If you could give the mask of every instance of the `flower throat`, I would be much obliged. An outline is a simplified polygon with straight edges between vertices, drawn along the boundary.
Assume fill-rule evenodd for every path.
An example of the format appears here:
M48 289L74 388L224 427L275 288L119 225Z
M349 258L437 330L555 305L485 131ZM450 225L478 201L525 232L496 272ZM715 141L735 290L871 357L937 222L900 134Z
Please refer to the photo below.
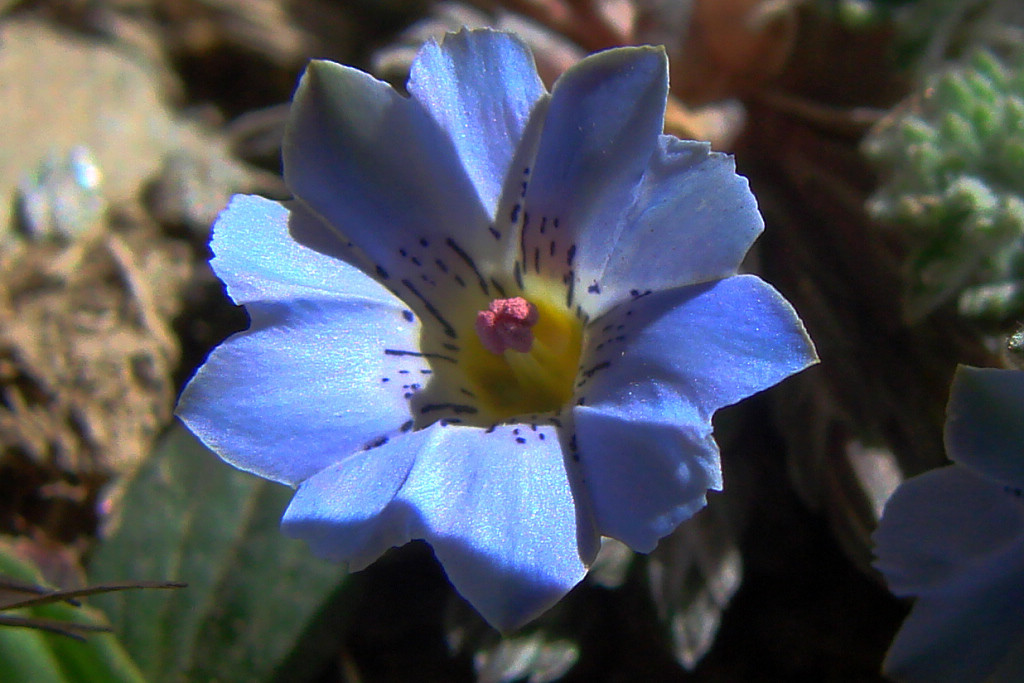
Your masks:
M469 388L477 399L480 410L497 422L519 415L557 412L571 400L579 367L583 333L583 323L561 304L565 300L560 287L546 287L541 283L532 283L530 296L493 300L487 310L477 312L474 323L475 334L467 334L460 362Z

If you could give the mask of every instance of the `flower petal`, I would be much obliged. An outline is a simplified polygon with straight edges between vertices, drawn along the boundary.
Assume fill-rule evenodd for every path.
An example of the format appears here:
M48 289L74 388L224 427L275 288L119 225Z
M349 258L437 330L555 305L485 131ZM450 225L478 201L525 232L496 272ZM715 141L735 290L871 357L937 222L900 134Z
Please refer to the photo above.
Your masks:
M606 315L589 323L582 376L577 395L587 405L627 405L639 379L662 381L688 400L693 407L688 418L708 422L715 411L771 386L817 361L814 348L793 308L772 287L754 275L739 275L711 283L652 293L639 293Z
M283 152L286 182L298 198L335 229L356 244L369 260L368 271L406 299L426 319L458 298L468 285L481 299L487 295L488 284L483 275L489 256L495 255L491 221L459 159L454 144L417 100L403 97L386 84L358 70L329 62L313 61L302 78L292 106Z
M235 195L214 224L211 246L214 256L210 265L226 286L229 295L236 304L315 298L334 295L366 299L393 306L402 306L401 301L377 283L343 261L347 251L340 237L332 237L321 221L301 205L293 202L288 206L257 196ZM303 241L313 241L322 248L317 250L304 246Z
M412 96L417 99L451 139L488 215L494 216L511 163L534 105L546 92L537 73L532 54L522 42L512 35L485 30L471 31L463 30L455 34L448 34L440 45L433 41L426 42L413 62L407 87Z
M425 448L432 435L429 429L405 434L371 449L353 454L320 471L301 483L282 520L282 529L287 535L305 540L316 554L329 559L346 562L354 572L365 568L391 547L403 545L421 533L421 525L414 510L405 505L392 503L406 481L420 451Z
M970 681L1020 681L1022 672L1019 648L1024 639L1024 580L1024 543L1020 535L1015 542L984 558L972 557L962 566L966 571L922 592L893 642L884 664L884 671L896 680L959 683ZM967 519L956 521L956 536L975 532L987 535L983 528L992 521L984 511L975 509L967 512ZM918 499L920 513L944 505L950 509L958 509L962 502L971 506L982 501L969 494L967 499L936 499L934 487L928 487L933 495ZM928 528L940 535L945 531L934 525L919 527L914 537L902 539L905 544L930 543ZM943 470L960 470L959 474L974 477L961 468L943 468ZM954 473L942 472L948 479ZM997 491L994 496L1008 498ZM958 516L943 514L944 519Z
M883 665L884 672L895 680L928 683L962 683L974 681L1021 681L1021 670L1011 677L995 678L989 676L1011 655L1024 637L1024 612L1019 608L1024 602L1024 582L1019 580L1024 568L1024 553L1017 553L1000 581L984 584L970 583L955 600L930 597L919 599L894 639Z
M813 348L793 310L770 286L754 276L737 276L714 283L640 296L591 323L574 412L578 467L570 471L580 476L590 497L598 530L644 552L651 551L659 539L703 505L706 489L722 487L717 447L712 437L711 417L717 409L767 388L816 361Z
M980 474L990 477L1006 485L1020 489L1024 488L1024 389L1024 371L988 369L959 366L954 379L947 411L946 446L950 458Z
M578 550L577 513L564 468L561 446L555 428L503 425L488 433L483 429L452 427L438 429L431 448L423 451L400 496L422 512L427 537L456 589L498 630L513 630L548 609L582 579L586 571Z
M878 527L873 536L877 558L874 566L881 571L893 593L902 596L927 594L938 595L954 594L967 583L983 581L986 577L1000 572L999 563L1011 548L1024 546L1024 504L1001 485L976 474L962 466L954 465L937 469L912 478L901 484L887 502Z
M456 589L496 628L510 631L539 615L567 593L586 573L578 548L576 507L567 480L557 432L554 428L506 425L490 430L436 424L369 452L381 458L418 449L416 461L396 496L377 518L364 521L365 528L353 527L353 519L367 519L366 511L377 510L385 492L396 481L404 464L397 465L367 507L352 498L361 495L352 488L362 475L360 471L343 474L347 461L336 466L340 484L335 488L328 482L329 472L302 486L285 519L289 534L314 539L317 549L339 548L356 553L362 565L394 543L421 537L430 543ZM353 467L364 468L364 461L353 461Z
M578 250L578 240L592 230L602 231L601 224L618 224L622 212L626 210L656 148L662 127L667 93L667 59L662 48L641 47L610 50L586 58L563 74L554 86L534 166L530 169L528 186L523 203L514 205L512 212L522 223L521 261L525 272L536 272L559 281L576 271L575 258L595 258ZM607 247L599 248L602 259Z
M429 368L423 357L414 354L421 329L412 314L397 304L381 303L380 298L355 297L251 303L246 307L252 320L250 329L231 337L214 351L182 393L176 413L200 439L225 460L239 468L279 482L296 484L345 456L388 439L413 425L408 401L428 378ZM345 289L347 280L363 279L380 288L357 269L340 262L333 282ZM365 284L352 284L353 291L366 290Z
M731 156L711 151L708 143L681 140L662 135L658 148L633 196L632 203L617 222L596 222L577 238L578 251L577 288L581 304L593 317L602 314L615 304L628 298L629 290L654 291L715 280L735 274L744 256L763 229L763 222L747 180L735 173L735 164Z
M707 433L693 425L678 426L662 417L669 412L668 403L673 403L683 410L692 409L681 400L657 401L657 407L632 405L633 413L589 407L575 408L577 467L582 485L589 494L591 512L600 534L620 540L639 552L650 553L660 540L704 506L708 489L721 489L722 482L718 450L707 427ZM657 382L643 386L652 396L660 392Z

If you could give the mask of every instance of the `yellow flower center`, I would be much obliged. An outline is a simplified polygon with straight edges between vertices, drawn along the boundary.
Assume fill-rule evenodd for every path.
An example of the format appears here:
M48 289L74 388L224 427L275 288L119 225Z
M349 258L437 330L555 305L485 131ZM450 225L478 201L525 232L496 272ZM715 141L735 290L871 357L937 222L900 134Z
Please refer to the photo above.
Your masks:
M503 421L515 416L557 411L571 399L579 366L583 335L583 322L565 307L565 287L535 280L527 283L527 296L494 300L488 309L477 314L474 330L463 336L463 346L459 361L468 389L476 398L475 404L485 419Z

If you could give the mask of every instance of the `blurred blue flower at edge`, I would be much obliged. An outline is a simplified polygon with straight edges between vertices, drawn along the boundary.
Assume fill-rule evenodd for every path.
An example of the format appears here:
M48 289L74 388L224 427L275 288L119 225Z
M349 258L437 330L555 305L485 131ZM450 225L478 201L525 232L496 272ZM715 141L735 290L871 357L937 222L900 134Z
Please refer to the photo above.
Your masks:
M925 473L903 483L889 500L875 535L877 566L895 595L918 597L913 608L894 641L885 661L885 672L898 680L965 683L970 681L1013 682L1024 680L1024 434L1024 371L960 367L955 375L948 407L945 437L948 456L955 464Z
M286 534L307 540L317 553L364 568L389 548L420 538L430 543L453 585L494 627L507 632L540 615L582 579L605 534L644 553L705 504L706 491L723 485L710 417L719 408L767 388L816 361L815 351L792 307L759 278L735 272L763 225L753 197L728 156L661 134L668 83L666 53L651 47L613 49L585 59L562 76L549 95L538 78L530 51L509 33L462 31L423 48L412 66L407 97L357 69L321 61L311 63L295 95L284 146L285 181L296 198L283 204L252 196L236 196L214 226L212 267L236 303L246 306L252 326L216 348L179 399L178 415L210 448L236 467L298 488L282 522ZM533 312L518 318L480 318L516 301ZM487 333L525 343L521 350L486 343Z

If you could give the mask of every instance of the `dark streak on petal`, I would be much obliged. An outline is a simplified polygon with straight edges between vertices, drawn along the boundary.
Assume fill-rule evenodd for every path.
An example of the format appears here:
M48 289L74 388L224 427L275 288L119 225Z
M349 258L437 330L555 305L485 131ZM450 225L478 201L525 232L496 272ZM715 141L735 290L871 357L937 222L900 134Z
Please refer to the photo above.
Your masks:
M454 329L445 319L431 301L418 291L411 281L404 279L401 282L411 293L423 303L429 313L442 325L445 335L451 338L459 338Z
M484 294L489 294L489 290L487 284L471 256L462 249L451 237L446 239L446 245L454 251L473 271L477 277L480 286Z
M448 403L441 403L437 404L430 404L420 407L420 414L426 414L429 412L435 412L441 410L451 410L456 414L475 414L479 410L475 407L462 404Z
M455 358L441 354L434 353L392 349L384 349L385 355L398 356L407 356L441 360L447 361L453 363L457 362ZM400 373L408 373L408 371L400 371Z
M589 379L596 373L601 370L608 368L612 364L608 361L604 361L599 363L588 369L583 371L582 374L585 378Z

